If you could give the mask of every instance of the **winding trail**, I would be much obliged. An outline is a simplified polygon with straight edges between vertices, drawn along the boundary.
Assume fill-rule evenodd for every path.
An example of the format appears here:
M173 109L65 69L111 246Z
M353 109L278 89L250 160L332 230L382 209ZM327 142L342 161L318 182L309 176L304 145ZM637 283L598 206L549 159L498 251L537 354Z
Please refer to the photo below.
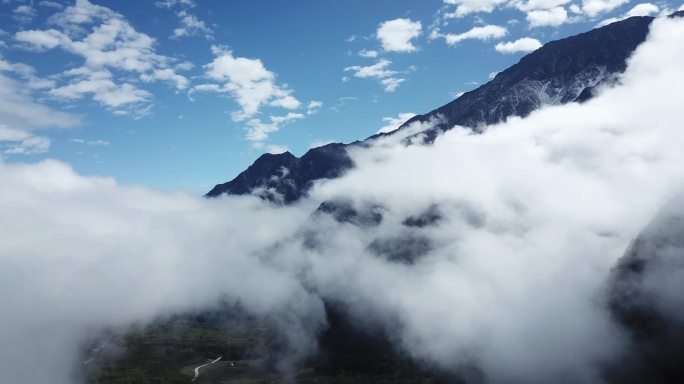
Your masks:
M191 382L195 382L199 376L200 372L200 369L204 367L209 365L214 364L221 360L222 356L219 356L218 358L210 362L199 366L194 369L194 377Z

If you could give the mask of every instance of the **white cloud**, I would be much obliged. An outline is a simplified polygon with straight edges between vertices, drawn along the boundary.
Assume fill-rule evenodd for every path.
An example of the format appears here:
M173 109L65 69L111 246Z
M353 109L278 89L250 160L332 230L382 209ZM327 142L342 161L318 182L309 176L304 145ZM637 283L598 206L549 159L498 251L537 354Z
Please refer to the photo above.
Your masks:
M193 63L189 61L183 61L185 62L181 62L175 65L175 68L180 71L188 71L194 68L195 67L194 63Z
M196 6L194 0L159 0L154 2L157 7L169 9L177 7L181 9L176 12L180 25L176 28L175 28L171 37L173 39L178 39L183 37L196 36L202 36L208 39L213 39L213 31L205 22L201 20L195 15L191 14L188 10Z
M29 5L21 5L17 7L12 11L16 14L26 15L30 15L30 16L34 15L35 12L33 8Z
M505 4L509 0L444 0L444 3L450 5L456 5L456 10L446 15L446 16L460 18L473 13L490 13L500 6Z
M328 144L334 143L336 141L330 140L315 140L308 145L308 148L311 149L327 145Z
M649 16L654 15L660 12L660 8L656 4L650 3L640 3L635 6L623 15L603 20L596 26L603 26L635 16Z
M193 7L196 5L194 0L156 0L155 3L156 6L162 8L171 8L177 6L189 7Z
M43 136L31 136L27 138L16 144L11 145L3 151L4 154L9 155L28 155L45 153L49 150L51 143L50 138Z
M89 146L109 146L111 142L99 139L95 140L86 140L77 138L74 138L69 141L76 144L81 144Z
M435 226L435 232L460 235L440 237L434 244L441 249L440 239L451 243L443 249L430 252L413 266L398 266L391 279L382 273L386 259L382 256L376 269L360 264L352 271L336 265L338 279L332 290L350 306L358 306L360 296L366 299L355 314L358 320L372 316L367 309L381 307L376 316L391 319L386 329L418 362L433 361L446 370L465 362L481 368L487 382L554 382L560 375L569 382L592 382L604 372L595 364L619 358L626 348L608 310L597 303L614 262L659 208L682 187L684 169L672 165L682 163L681 145L684 141L676 116L681 104L677 96L684 83L682 68L684 64L684 22L659 30L635 55L625 77L625 88L615 88L584 105L570 105L538 111L527 119L516 119L475 136L457 127L429 147L399 148L391 143L353 154L357 169L337 181L322 183L314 195L326 199L355 196L357 202L368 201L390 207L383 219L399 224L408 212L424 212L436 201L449 201L463 226L454 229L451 214ZM395 213L410 203L423 202L422 208ZM540 267L546 277L542 278L528 268ZM579 267L576 274L567 275L570 264ZM350 267L364 259L360 257L343 264ZM460 325L444 328L447 318ZM657 100L644 101L644 94L656 96ZM330 258L332 247L320 252ZM412 231L398 232L399 240ZM364 246L378 238L370 235ZM629 187L630 198L621 194ZM451 260L443 263L438 254ZM612 228L607 233L597 228ZM387 233L384 226L378 235Z
M356 35L353 35L349 37L344 41L350 43L362 38Z
M289 94L284 96L276 99L269 103L270 106L278 107L288 109L296 109L300 107L301 102Z
M3 306L13 314L0 318L3 361L0 366L8 381L17 381L5 370L11 365L27 374L16 382L74 384L74 376L65 371L77 364L77 351L87 332L109 326L126 326L129 321L146 323L165 311L170 313L183 308L201 308L218 302L226 290L229 302L245 294L255 299L244 300L248 312L258 316L272 314L287 328L300 322L300 338L293 334L291 356L306 354L316 341L305 347L309 332L324 325L323 303L286 274L268 266L271 271L261 270L259 258L231 239L236 235L260 244L294 232L307 217L292 209L281 210L282 218L272 221L270 215L259 214L251 209L270 209L252 197L228 203L197 198L180 192L162 193L142 188L121 188L111 178L81 177L67 165L54 161L45 161L34 165L0 163L0 205L5 213L0 227L4 241L0 242L1 294ZM215 220L231 238L224 244L234 251L228 256L213 243L196 249L204 256L212 255L211 267L203 261L199 271L184 255L191 253L191 248L180 249L168 242L156 243L160 248L145 245L152 238L160 240L169 235L172 243L184 236L174 236L171 222L189 225L197 219L195 228L207 230L208 237L201 235L186 244L210 239L219 233L207 223ZM34 357L44 361L40 369L25 371L27 344L42 346ZM52 197L44 206L43 227L29 229L39 211L29 207L39 198ZM190 270L205 275L182 289L176 278ZM25 242L30 238L59 248L52 251L25 248ZM247 220L269 220L257 230L251 224L249 232L239 227ZM41 291L45 302L40 305L15 306L26 299L35 303L43 300L34 295ZM72 311L97 308L103 301L105 296L103 308L81 316ZM110 246L120 236L128 241L116 245L122 253L117 255ZM24 289L16 284L26 279L32 283L33 289ZM7 233L9 215L13 216L15 230ZM22 289L9 297L6 290L11 286ZM204 273L224 269L219 276L208 277ZM302 310L309 314L299 320L294 317ZM42 275L49 270L55 272L50 279ZM176 304L161 304L173 296ZM66 296L75 299L70 304L61 300ZM203 296L212 291L221 293L213 297ZM29 273L28 263L35 263L33 273ZM148 283L157 288L150 290L143 287ZM167 267L176 260L178 269ZM5 207L14 205L11 211L4 211ZM91 239L82 244L78 239ZM23 317L33 312L30 320ZM42 307L40 315L33 311Z
M79 0L72 5L50 17L50 23L62 29L32 30L19 31L14 36L15 40L27 48L39 51L60 48L83 59L83 67L67 70L60 75L59 80L67 80L66 84L59 84L48 92L53 96L67 100L77 100L88 94L96 101L109 108L136 108L140 111L150 108L139 104L152 102L153 96L149 91L139 89L130 81L117 81L113 72L131 74L146 82L159 81L169 82L179 90L185 89L189 82L187 78L174 72L170 65L175 60L159 54L155 50L155 40L149 36L134 29L123 16L105 7L93 4L86 0Z
M25 4L16 7L13 11L13 18L18 21L22 23L27 23L31 21L35 15L35 9L30 5Z
M409 19L399 18L381 23L376 34L378 39L381 43L384 50L388 52L413 52L418 49L413 45L412 40L421 35L422 26L420 21L415 22Z
M79 124L80 118L74 114L57 111L50 107L36 102L28 92L24 84L9 78L0 73L0 124L17 129L27 131L50 128L68 128Z
M280 124L281 124L295 120L302 119L305 117L303 114L299 113L290 112L286 114L288 115L280 116L271 116L270 119L273 123Z
M314 100L312 102L311 100L307 106L307 112L306 110L307 115L310 115L315 113L323 106L323 102Z
M0 124L0 153L7 155L27 155L43 153L48 151L51 143L50 139L44 136L37 136L24 130L7 127L6 125Z
M458 34L449 34L439 35L439 37L443 37L448 45L455 45L465 40L472 39L486 41L492 39L498 39L507 35L507 29L503 27L495 25L485 25L487 26L475 27L465 32Z
M360 78L382 78L394 75L398 72L388 69L392 62L386 59L381 59L374 64L367 66L351 66L344 69L344 71L348 71L353 72L353 76Z
M19 76L23 81L23 85L28 90L36 90L52 88L56 82L54 80L40 77L35 74L35 69L28 65L21 63L11 63L0 58L0 72L12 72Z
M377 51L373 50L368 50L364 49L358 52L359 57L360 56L366 58L377 58L379 53Z
M343 108L347 106L350 103L355 102L359 100L358 97L354 96L341 96L343 97L339 97L337 101L333 106L329 107L329 109L338 112Z
M29 133L23 130L16 129L8 127L4 125L0 125L0 141L18 141L23 140L29 137L30 135Z
M55 88L55 80L41 78L35 75L35 69L28 65L20 63L12 63L0 58L0 154L7 155L29 155L49 152L51 142L48 137L35 133L40 130L59 128L70 128L79 124L80 120L79 116L58 111L35 100L34 93ZM20 80L8 77L3 73L10 73L16 75Z
M183 90L187 88L189 84L189 80L184 76L178 74L173 70L169 68L165 68L161 69L156 69L149 73L145 73L141 74L140 79L146 82L159 81L167 81L175 84L175 87L180 90Z
M114 81L111 73L105 69L98 71L91 71L73 72L69 73L73 79L68 84L54 88L49 91L50 95L65 101L79 100L88 95L92 96L94 100L100 102L102 105L113 108L119 108L127 105L144 103L152 100L152 94L144 90L138 89L135 85L128 83L119 84Z
M404 123L417 115L414 113L400 113L395 117L383 117L382 119L384 126L375 133L388 133L393 131L397 129Z
M208 27L204 21L199 20L196 16L189 13L185 10L180 10L177 14L180 24L173 32L172 38L178 39L179 38L189 36L196 36L201 35L207 38L211 38L213 35L212 29Z
M460 18L473 13L477 13L481 12L488 13L503 7L513 7L526 13L529 21L533 20L534 26L556 26L561 24L566 21L567 17L565 10L562 6L569 3L572 0L445 0L445 4L456 5L455 11L444 14L444 18ZM519 22L513 18L507 22L512 25ZM439 33L437 32L432 38L439 37ZM479 22L484 24L484 21L480 19Z
M79 33L83 33L82 24L91 24L114 18L122 18L124 17L106 7L94 4L87 0L75 0L74 4L68 7L61 12L53 15L49 18L49 22L59 26L70 34Z
M527 12L527 20L531 28L550 26L556 27L561 25L567 22L568 18L567 11L562 7L556 7L551 9L543 10L535 10Z
M266 147L266 151L271 154L281 154L289 151L289 147L280 145L275 145L271 144L273 145L269 145Z
M620 6L629 2L629 0L583 0L582 5L582 12L590 17L595 17L603 13L611 11Z
M147 91L136 88L134 85L127 83L113 85L111 88L97 91L92 98L104 105L115 108L118 108L126 105L135 104L151 101L152 95ZM58 95L60 89L56 89L53 94ZM87 82L90 80L84 80Z
M543 23L538 26L555 26L560 25L561 13L559 9L571 2L571 0L444 0L444 4L456 6L455 10L444 14L444 18L461 18L473 13L489 13L497 9L507 7L514 7L526 13L529 21L531 12L536 12L530 17L534 19L554 20ZM572 12L576 14L585 14L592 18L602 13L608 12L628 2L630 0L583 0L581 7L576 4L570 4L569 7ZM537 12L535 11L548 11L546 12Z
M510 2L518 9L525 12L535 10L546 10L555 8L567 4L572 0L529 0L525 1L523 0L519 1L518 0Z
M510 54L522 52L526 53L531 52L541 47L542 45L540 41L533 38L525 37L514 41L498 43L495 47L495 51L506 54ZM490 80L493 76L490 73ZM494 72L494 76L497 74Z
M68 39L67 37L57 30L51 29L47 30L26 30L17 32L14 37L16 41L27 44L26 47L32 49L40 51L52 49L58 46Z
M384 59L380 59L374 64L367 66L351 66L344 69L344 71L352 72L354 77L361 78L373 78L378 80L386 92L394 92L405 79L396 77L395 76L399 72L389 69L391 61Z
M43 7L55 9L63 9L64 6L61 4L57 2L48 0L43 0L38 3L38 5Z
M274 73L266 69L264 65L260 59L251 59L243 57L235 57L232 52L218 47L212 47L216 58L210 63L205 66L206 76L210 79L223 83L219 84L207 84L194 87L198 91L205 91L222 92L231 94L242 110L232 113L233 121L242 121L250 118L259 112L260 108L267 105L289 109L297 109L301 104L296 98L291 95L292 91L287 88L276 83L276 77Z
M385 91L390 93L395 91L404 81L405 83L405 79L401 78L389 77L391 78L387 78L380 80L380 81Z
M640 3L635 6L626 13L626 17L641 16L648 16L652 15L657 14L660 10L658 6L652 3Z
M246 133L245 138L257 146L260 146L262 142L266 140L270 134L279 130L282 125L297 120L302 119L306 116L300 113L289 112L285 115L279 116L270 116L267 122L260 119L251 119L246 122Z
M494 79L499 72L492 72L488 75L488 79L490 80Z

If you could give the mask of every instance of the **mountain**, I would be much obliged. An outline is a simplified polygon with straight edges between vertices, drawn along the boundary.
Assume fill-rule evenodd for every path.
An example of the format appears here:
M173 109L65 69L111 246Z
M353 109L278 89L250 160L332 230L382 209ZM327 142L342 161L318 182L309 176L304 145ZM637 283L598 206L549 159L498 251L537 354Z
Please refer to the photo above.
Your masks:
M607 302L616 321L622 325L631 338L631 345L613 382L620 383L684 383L684 366L681 361L684 354L684 304L681 287L684 280L684 199L680 198L667 205L638 237L634 241L615 267L607 285Z
M327 145L309 150L306 154L299 158L288 152L277 154L265 154L259 157L253 164L231 181L223 184L216 185L206 196L213 197L226 193L236 195L254 193L266 199L276 202L289 203L297 200L303 196L315 180L338 177L346 170L353 166L352 162L346 151L347 144L332 143Z
M427 121L436 116L442 116L443 120L428 134L433 137L441 131L447 130L454 126L463 126L479 130L483 126L504 121L511 116L519 116L524 117L544 105L563 104L576 101L581 102L591 98L596 87L611 81L626 69L626 61L639 44L643 42L647 36L652 17L633 17L588 32L548 43L541 48L522 58L518 63L499 73L489 82L449 103L426 114L416 116L402 125L400 129L416 121Z
M224 194L240 195L253 193L272 201L282 203L294 202L305 195L315 180L338 177L354 165L346 152L347 147L365 145L378 138L404 133L412 123L432 121L438 122L432 128L421 133L425 142L432 142L438 134L455 126L467 127L481 133L483 126L504 121L511 116L525 116L544 105L582 102L590 99L598 86L614 81L626 68L626 61L638 45L645 40L653 17L632 17L585 33L551 42L524 57L516 64L498 74L491 81L428 113L414 117L393 132L374 135L365 140L347 144L335 143L312 149L300 158L288 153L262 155L246 170L229 182L217 185L205 196L214 197Z

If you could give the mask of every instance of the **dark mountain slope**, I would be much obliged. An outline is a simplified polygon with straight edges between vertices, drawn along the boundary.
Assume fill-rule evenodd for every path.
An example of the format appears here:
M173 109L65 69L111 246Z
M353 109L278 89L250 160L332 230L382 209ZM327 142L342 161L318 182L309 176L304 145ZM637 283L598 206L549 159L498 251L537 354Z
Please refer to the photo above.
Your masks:
M216 185L206 196L211 197L218 196L224 193L238 195L256 193L263 197L273 201L288 203L299 199L309 188L313 181L324 178L335 178L340 176L343 171L352 167L352 162L345 150L346 144L333 143L324 146L312 149L299 159L288 152L280 154L265 154L260 157L248 168L231 181L223 184Z
M612 382L629 384L634 383L684 383L684 296L681 288L684 284L684 207L681 197L667 206L635 240L614 269L608 284L608 304L617 321L627 330L633 340L628 352L615 369L615 378Z
M534 52L524 57L516 64L498 74L493 80L445 105L426 114L417 116L406 122L397 131L372 136L364 141L350 144L331 144L310 150L299 159L288 152L277 155L263 155L251 166L231 181L216 186L205 196L214 197L223 194L240 194L256 193L269 200L288 203L298 200L305 194L315 180L337 177L354 165L345 151L348 146L363 145L379 137L396 134L415 121L422 122L437 118L441 122L425 134L425 140L430 142L442 131L450 129L455 125L467 127L479 131L483 126L504 121L511 116L525 116L543 105L583 101L592 97L592 91L596 86L611 81L625 69L627 59L638 45L645 40L652 17L633 17L582 34L551 42Z
M510 116L526 116L543 105L587 100L596 86L613 79L626 69L626 60L636 48L646 38L652 17L633 17L585 33L548 43L536 51L522 58L519 62L500 73L491 81L447 104L424 115L419 115L404 123L400 129L405 127L415 121L426 121L436 116L443 116L443 121L434 129L447 130L456 125L478 129L479 127L504 121Z

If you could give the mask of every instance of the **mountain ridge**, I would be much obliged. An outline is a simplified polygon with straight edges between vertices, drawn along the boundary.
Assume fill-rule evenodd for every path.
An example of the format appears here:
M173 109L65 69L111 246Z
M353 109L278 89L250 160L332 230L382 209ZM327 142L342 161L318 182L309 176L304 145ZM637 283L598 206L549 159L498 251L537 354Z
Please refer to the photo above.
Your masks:
M338 177L354 166L345 149L355 146L367 145L374 140L403 132L415 122L437 121L433 127L419 133L423 142L430 143L441 133L457 126L465 127L481 133L484 126L501 122L512 116L524 117L544 105L563 104L570 102L583 102L591 98L597 87L612 82L625 70L627 60L637 46L645 40L654 17L641 16L626 19L576 35L549 42L537 50L521 58L519 62L499 73L489 82L428 113L413 117L392 132L375 134L361 141L356 141L348 144L334 143L311 149L299 158L289 152L262 155L246 170L230 181L215 186L205 197L215 197L225 194L242 195L251 193L277 203L292 203L306 195L314 181ZM680 11L670 16L682 16L684 12Z

